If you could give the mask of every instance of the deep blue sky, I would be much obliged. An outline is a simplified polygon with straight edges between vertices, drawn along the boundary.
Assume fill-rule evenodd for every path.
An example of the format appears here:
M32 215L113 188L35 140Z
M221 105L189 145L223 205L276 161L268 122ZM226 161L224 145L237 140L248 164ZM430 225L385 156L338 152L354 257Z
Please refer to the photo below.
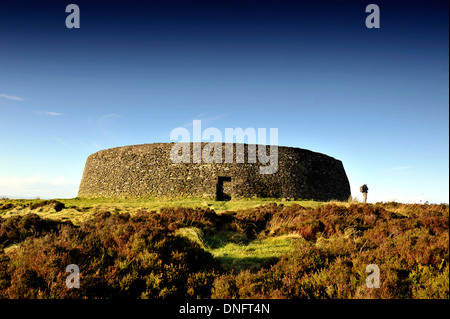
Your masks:
M449 31L448 1L221 1L36 1L0 0L0 196L25 197L75 197L87 156L99 150L124 145L169 141L170 131L179 126L190 128L193 119L202 119L203 127L230 128L278 128L280 145L300 147L323 153L342 160L351 184L353 196L360 196L359 185L369 184L369 201L449 202ZM371 3L379 4L381 12L381 29L367 29L365 6ZM67 29L65 7L71 3L79 4L81 12L81 29Z

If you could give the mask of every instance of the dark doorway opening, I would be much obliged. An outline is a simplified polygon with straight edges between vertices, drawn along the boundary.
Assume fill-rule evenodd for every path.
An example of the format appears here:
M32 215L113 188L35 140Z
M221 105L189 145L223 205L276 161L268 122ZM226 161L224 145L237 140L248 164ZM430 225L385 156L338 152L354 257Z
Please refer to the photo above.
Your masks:
M219 201L227 201L231 200L231 177L218 177L218 180L216 192L216 200Z

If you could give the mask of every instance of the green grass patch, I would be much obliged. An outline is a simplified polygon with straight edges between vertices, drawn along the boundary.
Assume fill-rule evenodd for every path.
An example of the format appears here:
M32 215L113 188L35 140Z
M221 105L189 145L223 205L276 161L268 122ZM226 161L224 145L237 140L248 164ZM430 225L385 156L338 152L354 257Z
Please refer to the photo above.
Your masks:
M252 241L247 244L230 242L223 246L215 249L208 249L214 257L218 259L227 270L234 270L238 272L245 270L256 271L264 267L271 266L274 262L278 261L279 257L292 253L299 242L303 240L301 237L294 235L282 235L284 236L270 237L262 239L257 239Z
M237 272L244 270L256 271L262 267L269 266L278 260L279 257L286 255L294 251L296 245L304 239L298 235L290 234L281 236L264 238L247 241L243 238L236 238L235 234L229 233L222 233L204 237L200 229L193 227L181 228L176 231L176 235L185 237L198 244L199 246L208 251L219 261L226 270L233 270Z

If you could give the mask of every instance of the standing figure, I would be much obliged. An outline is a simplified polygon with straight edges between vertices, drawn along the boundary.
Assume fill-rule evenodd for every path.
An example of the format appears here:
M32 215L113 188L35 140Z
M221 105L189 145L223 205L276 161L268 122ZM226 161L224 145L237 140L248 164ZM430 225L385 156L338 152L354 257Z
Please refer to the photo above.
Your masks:
M364 203L368 202L367 201L367 197L368 189L367 184L365 184L360 187L360 191L363 193L364 199Z

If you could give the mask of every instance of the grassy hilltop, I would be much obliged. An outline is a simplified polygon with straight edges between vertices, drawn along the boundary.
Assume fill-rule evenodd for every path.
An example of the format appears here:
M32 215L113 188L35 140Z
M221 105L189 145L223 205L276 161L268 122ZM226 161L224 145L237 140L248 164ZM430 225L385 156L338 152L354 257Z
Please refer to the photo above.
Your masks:
M390 203L362 204L355 202L331 202L295 201L276 199L246 199L221 202L199 199L75 199L53 200L0 200L0 298L288 298L449 298L449 206L445 204L410 204ZM80 267L80 289L68 289L65 284L68 274L65 270L70 263ZM380 270L380 288L366 288L366 266L376 264Z

